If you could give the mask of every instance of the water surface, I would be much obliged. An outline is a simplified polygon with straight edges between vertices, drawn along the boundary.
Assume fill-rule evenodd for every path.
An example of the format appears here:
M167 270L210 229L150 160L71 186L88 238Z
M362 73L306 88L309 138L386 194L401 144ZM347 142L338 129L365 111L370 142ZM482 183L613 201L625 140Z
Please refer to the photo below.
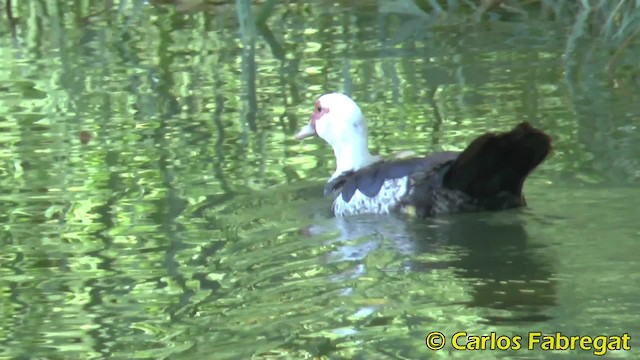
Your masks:
M606 68L612 52L590 32L576 32L571 22L537 15L527 19L500 14L477 23L382 11L375 3L277 2L264 23L241 22L249 13L225 2L178 12L174 6L134 1L93 7L81 2L43 1L16 5L16 27L3 18L0 81L0 173L2 229L0 247L0 359L280 359L553 358L593 358L592 352L491 351L458 353L449 347L432 353L423 345L427 332L521 335L534 331L572 335L632 335L632 347L640 336L640 307L637 206L640 171L637 42L616 58L617 68ZM554 138L554 153L526 182L528 209L444 217L422 221L385 216L329 217L329 203L321 197L323 184L334 168L333 152L318 139L297 143L291 135L307 121L316 97L327 91L346 91L358 101L369 121L372 150L384 155L407 149L422 153L461 149L483 131L507 129L524 120L548 131ZM608 352L607 358L633 358L633 352ZM253 16L260 17L264 7L255 7Z

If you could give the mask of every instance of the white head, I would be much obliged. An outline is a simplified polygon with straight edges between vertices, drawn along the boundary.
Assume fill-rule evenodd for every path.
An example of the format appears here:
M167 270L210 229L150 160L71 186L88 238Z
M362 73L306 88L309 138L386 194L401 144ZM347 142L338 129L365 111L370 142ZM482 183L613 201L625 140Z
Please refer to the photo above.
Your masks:
M332 178L345 171L360 169L378 160L378 157L371 155L368 150L368 143L367 124L358 105L349 97L340 93L329 93L319 97L315 103L309 124L305 125L294 137L299 140L315 135L325 140L333 148L336 159L336 169Z

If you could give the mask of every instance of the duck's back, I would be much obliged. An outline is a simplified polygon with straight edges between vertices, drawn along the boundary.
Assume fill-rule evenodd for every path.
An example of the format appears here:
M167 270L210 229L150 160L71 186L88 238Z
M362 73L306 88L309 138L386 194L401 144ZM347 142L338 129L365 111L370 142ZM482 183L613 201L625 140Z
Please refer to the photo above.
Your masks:
M461 153L453 152L437 153L427 157L386 161L382 161L356 171L344 173L328 183L324 192L337 194L333 207L334 215L339 216L363 213L375 213L384 214L400 209L413 208L419 217L433 216L438 214L485 210L502 210L526 205L522 190L523 184L529 173L545 159L551 150L551 140L549 136L524 121L511 130L503 133L487 133L477 138Z
M417 181L424 185L430 184L434 188L441 188L443 176L450 165L458 156L459 152L443 152L420 158L411 158L380 161L359 170L346 172L331 180L325 187L325 195L333 194L335 198L333 204L333 213L337 216L343 216L366 213L387 214L408 206L413 202L411 199L412 189Z

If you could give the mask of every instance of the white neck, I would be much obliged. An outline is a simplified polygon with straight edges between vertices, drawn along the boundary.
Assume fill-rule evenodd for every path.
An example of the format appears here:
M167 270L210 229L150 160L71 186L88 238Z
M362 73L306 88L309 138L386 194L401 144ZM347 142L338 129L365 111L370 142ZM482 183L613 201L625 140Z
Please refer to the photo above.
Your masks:
M331 180L338 176L345 171L358 170L367 166L379 160L381 157L370 154L368 148L367 139L358 138L348 142L342 142L332 145L336 159L336 170L329 180Z

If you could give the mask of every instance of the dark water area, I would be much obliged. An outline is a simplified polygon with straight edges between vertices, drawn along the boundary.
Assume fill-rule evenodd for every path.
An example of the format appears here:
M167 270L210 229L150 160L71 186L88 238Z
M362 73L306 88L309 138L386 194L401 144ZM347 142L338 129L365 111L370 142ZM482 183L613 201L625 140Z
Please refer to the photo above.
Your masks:
M404 2L259 2L251 9L228 2L167 4L139 1L119 2L35 1L15 4L12 19L2 18L0 86L0 219L0 359L244 359L593 358L593 351L492 350L486 351L427 350L424 336L433 331L452 334L526 336L531 332L572 335L630 335L631 351L608 350L604 358L635 358L640 336L640 226L636 224L640 179L640 75L638 39L605 41L601 30L579 25L580 13L558 17L497 11L474 23L465 14L430 16ZM347 92L358 102L368 120L371 151L385 156L408 149L419 153L461 149L483 132L508 129L526 120L553 136L553 152L524 184L529 207L510 211L447 216L423 220L386 216L330 217L330 201L322 198L323 185L335 168L334 153L319 139L296 142L292 135L307 122L317 96L332 91Z

